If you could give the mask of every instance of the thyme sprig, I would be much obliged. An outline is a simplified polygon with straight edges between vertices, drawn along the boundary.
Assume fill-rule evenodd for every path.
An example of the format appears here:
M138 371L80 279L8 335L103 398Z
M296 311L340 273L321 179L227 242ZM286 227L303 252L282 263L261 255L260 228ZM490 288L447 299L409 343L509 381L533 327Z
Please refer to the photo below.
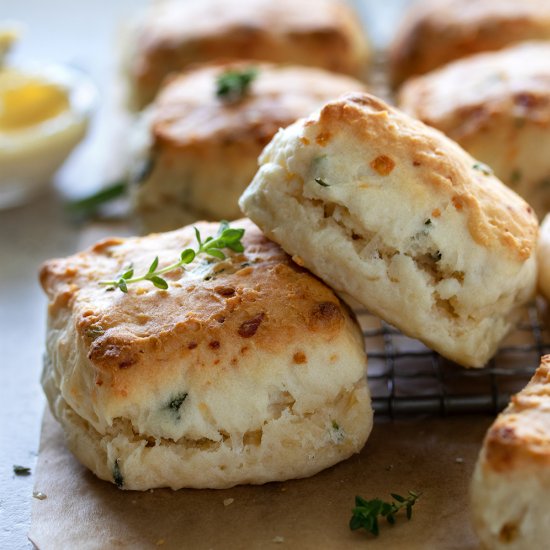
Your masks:
M129 266L123 273L112 280L101 280L98 285L107 286L107 290L113 290L118 289L127 294L129 284L145 281L149 281L157 288L164 290L168 289L168 284L162 275L180 268L192 262L198 254L205 254L223 261L226 257L222 249L226 248L238 252L244 252L244 247L241 241L245 231L244 229L231 228L227 221L222 221L217 234L215 238L210 236L203 240L199 230L195 227L195 234L198 244L197 250L187 248L181 252L179 260L163 268L158 269L159 261L158 256L154 259L146 273L140 276L135 276L133 265Z
M395 516L401 509L405 509L407 519L410 520L412 516L412 508L422 494L414 491L408 491L408 496L406 497L393 493L390 494L394 500L390 503L377 498L371 500L367 500L359 496L355 497L355 507L352 511L352 515L349 525L351 530L357 530L363 528L377 537L379 533L379 528L378 517L385 517L388 522L393 525L395 522Z
M216 82L216 96L220 99L229 102L235 102L240 100L247 94L252 83L258 75L258 68L251 66L243 69L230 69L225 71L218 76Z
M66 206L67 210L71 213L79 213L87 216L93 214L102 206L106 203L122 197L127 194L128 186L126 181L122 180L112 183L89 195L83 198L69 202Z

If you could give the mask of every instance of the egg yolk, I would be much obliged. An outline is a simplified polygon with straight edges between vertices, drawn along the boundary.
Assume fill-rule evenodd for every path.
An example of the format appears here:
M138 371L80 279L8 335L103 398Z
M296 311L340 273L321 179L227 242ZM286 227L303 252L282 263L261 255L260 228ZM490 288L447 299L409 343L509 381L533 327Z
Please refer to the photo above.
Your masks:
M0 131L11 132L25 129L49 120L68 110L70 106L68 94L62 87L12 69L0 69Z

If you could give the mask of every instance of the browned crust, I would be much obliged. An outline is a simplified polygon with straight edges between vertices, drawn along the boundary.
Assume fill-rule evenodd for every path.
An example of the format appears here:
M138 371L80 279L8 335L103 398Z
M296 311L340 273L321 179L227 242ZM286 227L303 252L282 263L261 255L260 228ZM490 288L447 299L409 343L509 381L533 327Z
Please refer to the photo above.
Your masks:
M352 131L360 142L375 142L379 148L387 148L389 158L408 161L415 169L422 184L431 187L431 191L447 197L457 210L467 216L468 229L475 242L488 248L500 247L518 261L523 261L530 257L535 245L538 232L538 222L530 206L493 176L473 168L476 161L442 134L407 116L370 94L350 94L328 104L321 110L318 121L310 120L307 125L314 124L319 135L334 137L340 133Z
M525 2L514 0L448 0L444 2L440 0L424 0L413 4L403 19L391 48L390 59L393 83L397 85L411 76L425 73L456 59L480 52L498 50L510 44L526 40L550 38L550 5L544 0Z
M399 104L405 111L429 125L437 128L456 141L463 143L483 130L488 130L503 120L507 120L518 129L527 121L547 128L550 124L550 66L538 63L526 72L525 67L529 67L532 59L550 59L550 42L533 42L511 47L494 54L481 54L457 61L427 75L409 80L399 92ZM445 103L444 89L437 86L438 82L448 82L449 86L457 86L469 80L477 85L477 93L463 95ZM501 79L498 88L490 79Z
M487 433L484 444L484 451L485 455L483 467L496 472L503 473L518 469L524 465L550 467L550 354L542 357L540 365L528 385L519 393L513 397L508 407L497 419Z
M175 75L166 83L154 104L152 125L153 147L157 151L167 149L176 151L185 148L201 154L201 148L215 144L228 150L232 148L241 149L252 148L256 157L279 129L289 125L299 118L307 115L321 104L346 92L365 90L364 84L357 80L317 69L290 66L280 67L271 64L243 61L234 63L218 62L203 66ZM239 101L230 103L216 97L215 90L217 77L228 70L243 70L252 66L258 68L258 76L252 83L246 95Z
M191 226L171 233L131 239L110 239L74 256L45 262L40 273L40 281L50 300L49 313L52 320L69 315L74 323L81 343L85 346L96 385L116 396L124 397L144 384L153 387L183 361L190 362L206 383L213 383L222 367L239 369L240 358L259 349L264 353L279 353L290 345L297 346L295 353L301 358L299 342L314 336L330 343L350 321L349 313L331 290L308 272L298 266L274 243L266 239L256 226L247 220L239 220L231 226L245 228L244 253L231 255L227 261L215 264L214 269L225 269L210 280L176 274L166 276L171 286L168 291L154 289L150 284L131 284L128 294L107 291L98 285L99 280L112 277L132 261L143 246L152 251L148 263L158 254L169 251L172 259L195 240ZM197 223L202 235L215 234L218 224ZM140 274L147 265L135 266Z

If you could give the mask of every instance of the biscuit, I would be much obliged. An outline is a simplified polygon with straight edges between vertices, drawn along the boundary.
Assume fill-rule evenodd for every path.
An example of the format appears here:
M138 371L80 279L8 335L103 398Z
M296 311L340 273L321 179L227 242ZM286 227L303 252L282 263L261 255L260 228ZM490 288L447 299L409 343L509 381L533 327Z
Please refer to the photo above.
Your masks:
M327 286L298 266L275 244L267 240L251 222L242 219L233 226L245 229L243 253L229 252L223 261L197 256L187 269L165 274L169 290L159 290L146 281L131 284L126 294L117 289L110 292L98 284L133 263L136 275L146 271L153 258L158 255L159 266L170 265L183 249L194 246L195 236L192 227L141 238L108 239L73 257L46 262L41 272L41 283L49 298L47 352L42 381L52 412L65 430L67 446L81 462L101 478L115 483L122 488L143 490L156 487L222 488L244 483L257 483L309 476L360 451L372 427L372 412L366 380L366 359L362 334L354 317ZM216 233L217 224L197 223L203 239Z
M390 49L390 62L393 84L397 85L411 76L426 73L449 62L475 53L498 50L514 43L526 40L550 40L550 2L545 0L421 0L412 5L407 12L399 28Z
M202 0L195 2L170 1L156 4L146 11L128 34L126 62L132 105L142 107L152 101L163 80L168 74L187 68L192 64L209 62L221 59L230 60L247 59L312 66L360 77L364 74L371 51L358 17L348 4L331 0L245 0Z
M487 432L475 470L471 486L471 503L474 526L484 548L517 550L522 549L546 548L550 539L550 524L548 520L547 498L550 491L550 355L542 357L540 366L529 383L521 392L514 396L506 410L500 414Z
M318 69L243 62L203 66L179 75L170 80L136 126L138 144L134 149L132 165L139 167L149 165L144 175L138 175L139 184L132 186L133 207L141 224L146 231L163 231L173 229L200 219L216 220L223 219L231 220L241 217L238 199L257 171L257 157L279 128L285 127L318 108L325 102L347 91L364 91L364 85L358 80ZM231 102L216 96L216 83L218 78L229 71L245 71L256 67L257 74L244 97L239 101Z
M536 280L536 256L537 220L530 207L447 137L367 94L349 94L324 106L321 110L279 132L263 152L256 177L240 199L241 209L271 238L335 290L356 299L375 314L463 366L482 367L495 352L501 340L513 326L522 305L532 298Z
M498 178L526 199L541 217L550 210L550 148L550 42L527 42L499 51L471 56L449 64L438 70L406 82L400 92L399 105L405 112L442 131L457 142L473 156L491 167Z
M550 302L550 215L547 215L541 224L537 250L538 264L538 289L545 299Z

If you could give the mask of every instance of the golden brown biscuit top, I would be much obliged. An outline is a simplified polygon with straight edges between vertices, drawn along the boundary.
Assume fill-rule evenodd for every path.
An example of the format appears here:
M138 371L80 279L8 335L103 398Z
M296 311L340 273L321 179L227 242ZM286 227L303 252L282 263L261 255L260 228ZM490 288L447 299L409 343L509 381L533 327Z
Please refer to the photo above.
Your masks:
M392 46L391 56L395 65L395 80L399 81L411 74L421 74L454 59L478 52L496 50L512 43L528 39L550 39L550 2L545 0L423 0L412 5L398 30L396 38Z
M409 12L411 20L421 21L428 20L434 25L439 25L443 28L458 27L464 27L464 32L468 33L468 27L472 25L479 26L483 24L496 25L501 21L508 20L522 20L531 18L535 21L550 19L550 3L546 0L423 0L413 5Z
M291 35L302 33L329 33L334 30L339 30L348 26L358 26L353 17L353 13L345 4L329 0L201 0L187 2L169 1L157 4L149 12L144 24L143 45L145 49L156 47L156 44L179 43L183 39L192 41L234 32L246 32L252 35L263 32Z
M365 90L364 85L359 81L349 77L334 74L320 69L242 62L238 63L208 65L183 73L171 79L162 90L153 106L153 132L157 140L168 142L175 146L187 146L197 143L217 141L231 143L244 139L258 141L263 147L280 128L287 126L299 118L307 115L325 102L346 92ZM257 76L242 99L232 102L216 96L216 79L228 70L245 70L251 67L258 68Z
M495 177L487 169L439 131L435 130L391 107L379 99L368 94L350 94L328 104L321 110L317 121L315 116L304 123L309 132L320 146L327 146L337 136L350 142L350 132L354 137L354 143L376 144L376 149L385 153L372 161L371 167L383 175L391 173L398 164L404 163L408 174L415 183L430 187L430 192L437 193L450 201L456 210L466 216L468 229L475 242L488 248L500 247L516 260L523 261L530 257L535 246L538 233L538 221L530 206ZM400 181L399 185L408 185L407 181Z
M527 42L494 53L480 54L457 61L427 75L410 80L403 87L400 94L400 106L407 112L440 129L453 138L459 140L478 131L485 126L496 116L503 114L508 117L517 119L518 127L525 120L547 125L550 121L550 42Z
M523 390L512 398L510 405L497 419L487 433L484 445L485 451L485 458L484 467L500 472L510 471L523 464L528 465L539 465L547 467L550 465L550 355L541 358L541 364L531 380Z
M155 256L159 256L159 266L169 265L178 259L182 250L196 245L194 230L189 226L173 232L137 238L104 240L87 250L71 257L45 262L40 274L40 281L50 300L49 311L53 325L70 315L75 325L79 340L96 372L96 385L110 387L112 391L123 396L137 385L154 385L182 362L191 362L195 368L213 374L222 357L224 367L239 368L239 357L259 350L263 353L279 353L290 345L314 336L328 342L338 335L349 320L348 313L330 288L293 262L278 245L268 240L252 222L243 219L232 223L232 227L245 229L243 253L228 252L224 261L198 256L184 271L179 269L166 275L169 290L159 290L147 282L132 283L125 294L119 290L110 291L98 284L101 279L111 279L132 262L136 274L145 273ZM196 225L203 237L216 234L218 224L201 222Z

